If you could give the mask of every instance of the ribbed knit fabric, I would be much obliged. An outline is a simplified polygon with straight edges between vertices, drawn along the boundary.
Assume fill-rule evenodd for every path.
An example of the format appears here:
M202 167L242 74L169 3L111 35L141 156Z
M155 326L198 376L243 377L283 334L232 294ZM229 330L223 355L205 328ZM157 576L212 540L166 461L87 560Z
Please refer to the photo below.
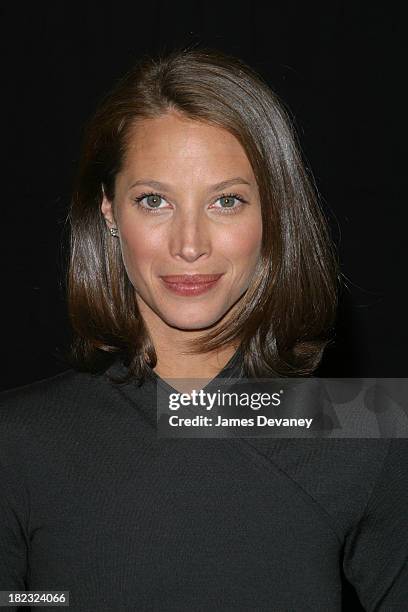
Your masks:
M60 375L0 394L0 590L70 590L70 612L167 610L266 610L276 612L336 612L342 610L342 585L346 578L354 587L365 610L375 612L408 611L408 439L310 439L224 438L165 439L156 436L156 385L169 386L154 373L140 388L134 382L117 386L108 377L125 369L118 360L105 374L95 375L68 370ZM218 376L233 376L241 362L238 352Z

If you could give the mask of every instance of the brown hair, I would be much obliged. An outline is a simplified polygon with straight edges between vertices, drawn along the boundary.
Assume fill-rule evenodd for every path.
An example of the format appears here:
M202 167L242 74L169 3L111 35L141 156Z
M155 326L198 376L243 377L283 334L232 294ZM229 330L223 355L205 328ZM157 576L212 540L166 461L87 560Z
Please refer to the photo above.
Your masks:
M157 364L155 349L138 309L134 289L125 271L118 241L110 236L100 208L104 190L108 199L113 201L116 174L121 170L132 127L138 119L157 117L173 110L191 119L226 128L242 145L252 166L258 185L262 211L262 244L259 265L249 288L238 303L233 319L207 333L206 337L191 342L191 352L208 352L227 344L238 344L243 356L243 376L308 376L315 370L330 339L328 335L335 321L340 277L336 253L318 197L305 170L293 125L283 105L260 76L240 59L216 50L215 49L174 50L164 56L143 56L101 101L94 115L87 125L69 216L71 231L71 250L68 278L68 307L74 335L70 358L77 368L95 371L118 353L129 368L129 376L144 377Z

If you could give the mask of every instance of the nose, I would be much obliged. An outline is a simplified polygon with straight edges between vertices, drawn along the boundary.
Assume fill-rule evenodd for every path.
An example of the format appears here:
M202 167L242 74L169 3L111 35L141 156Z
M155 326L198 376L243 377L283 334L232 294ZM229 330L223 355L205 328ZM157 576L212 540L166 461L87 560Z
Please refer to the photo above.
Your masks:
M211 246L209 221L203 211L191 208L188 209L178 210L172 221L170 231L170 251L172 256L176 258L181 258L186 261L191 262L196 261L198 258L210 254L210 244Z

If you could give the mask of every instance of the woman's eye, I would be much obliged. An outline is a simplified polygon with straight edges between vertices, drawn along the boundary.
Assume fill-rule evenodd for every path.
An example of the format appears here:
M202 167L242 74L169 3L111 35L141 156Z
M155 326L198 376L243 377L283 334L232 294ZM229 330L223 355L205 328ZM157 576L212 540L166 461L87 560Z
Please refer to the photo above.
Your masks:
M162 210L164 207L160 206L162 202L167 202L162 195L154 193L150 193L148 194L141 194L139 197L135 198L135 203L143 210L147 212L153 212L153 213L157 210ZM145 200L146 206L141 204Z
M230 194L228 195L224 195L219 197L216 201L221 203L221 207L215 207L215 208L224 212L229 213L237 212L241 208L242 204L246 203L246 200L240 196L236 194ZM240 204L236 204L237 201Z

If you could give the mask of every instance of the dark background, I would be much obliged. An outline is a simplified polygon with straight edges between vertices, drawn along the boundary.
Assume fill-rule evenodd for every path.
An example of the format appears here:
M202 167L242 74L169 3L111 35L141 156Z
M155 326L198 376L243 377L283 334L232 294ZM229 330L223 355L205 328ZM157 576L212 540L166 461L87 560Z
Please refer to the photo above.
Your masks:
M91 115L100 96L127 70L141 53L171 50L175 46L211 46L239 56L263 76L288 107L295 123L305 158L312 169L338 249L346 286L341 300L335 338L316 374L322 376L407 377L405 346L407 341L406 238L407 208L403 200L405 148L401 125L406 111L400 86L405 66L403 48L404 20L389 3L351 2L286 2L267 4L243 2L203 2L181 5L158 1L128 5L82 4L80 9L69 2L50 3L44 7L16 4L2 10L2 153L2 299L3 345L2 388L17 386L58 373L67 368L63 355L70 336L65 304L63 266L65 222L84 121Z

